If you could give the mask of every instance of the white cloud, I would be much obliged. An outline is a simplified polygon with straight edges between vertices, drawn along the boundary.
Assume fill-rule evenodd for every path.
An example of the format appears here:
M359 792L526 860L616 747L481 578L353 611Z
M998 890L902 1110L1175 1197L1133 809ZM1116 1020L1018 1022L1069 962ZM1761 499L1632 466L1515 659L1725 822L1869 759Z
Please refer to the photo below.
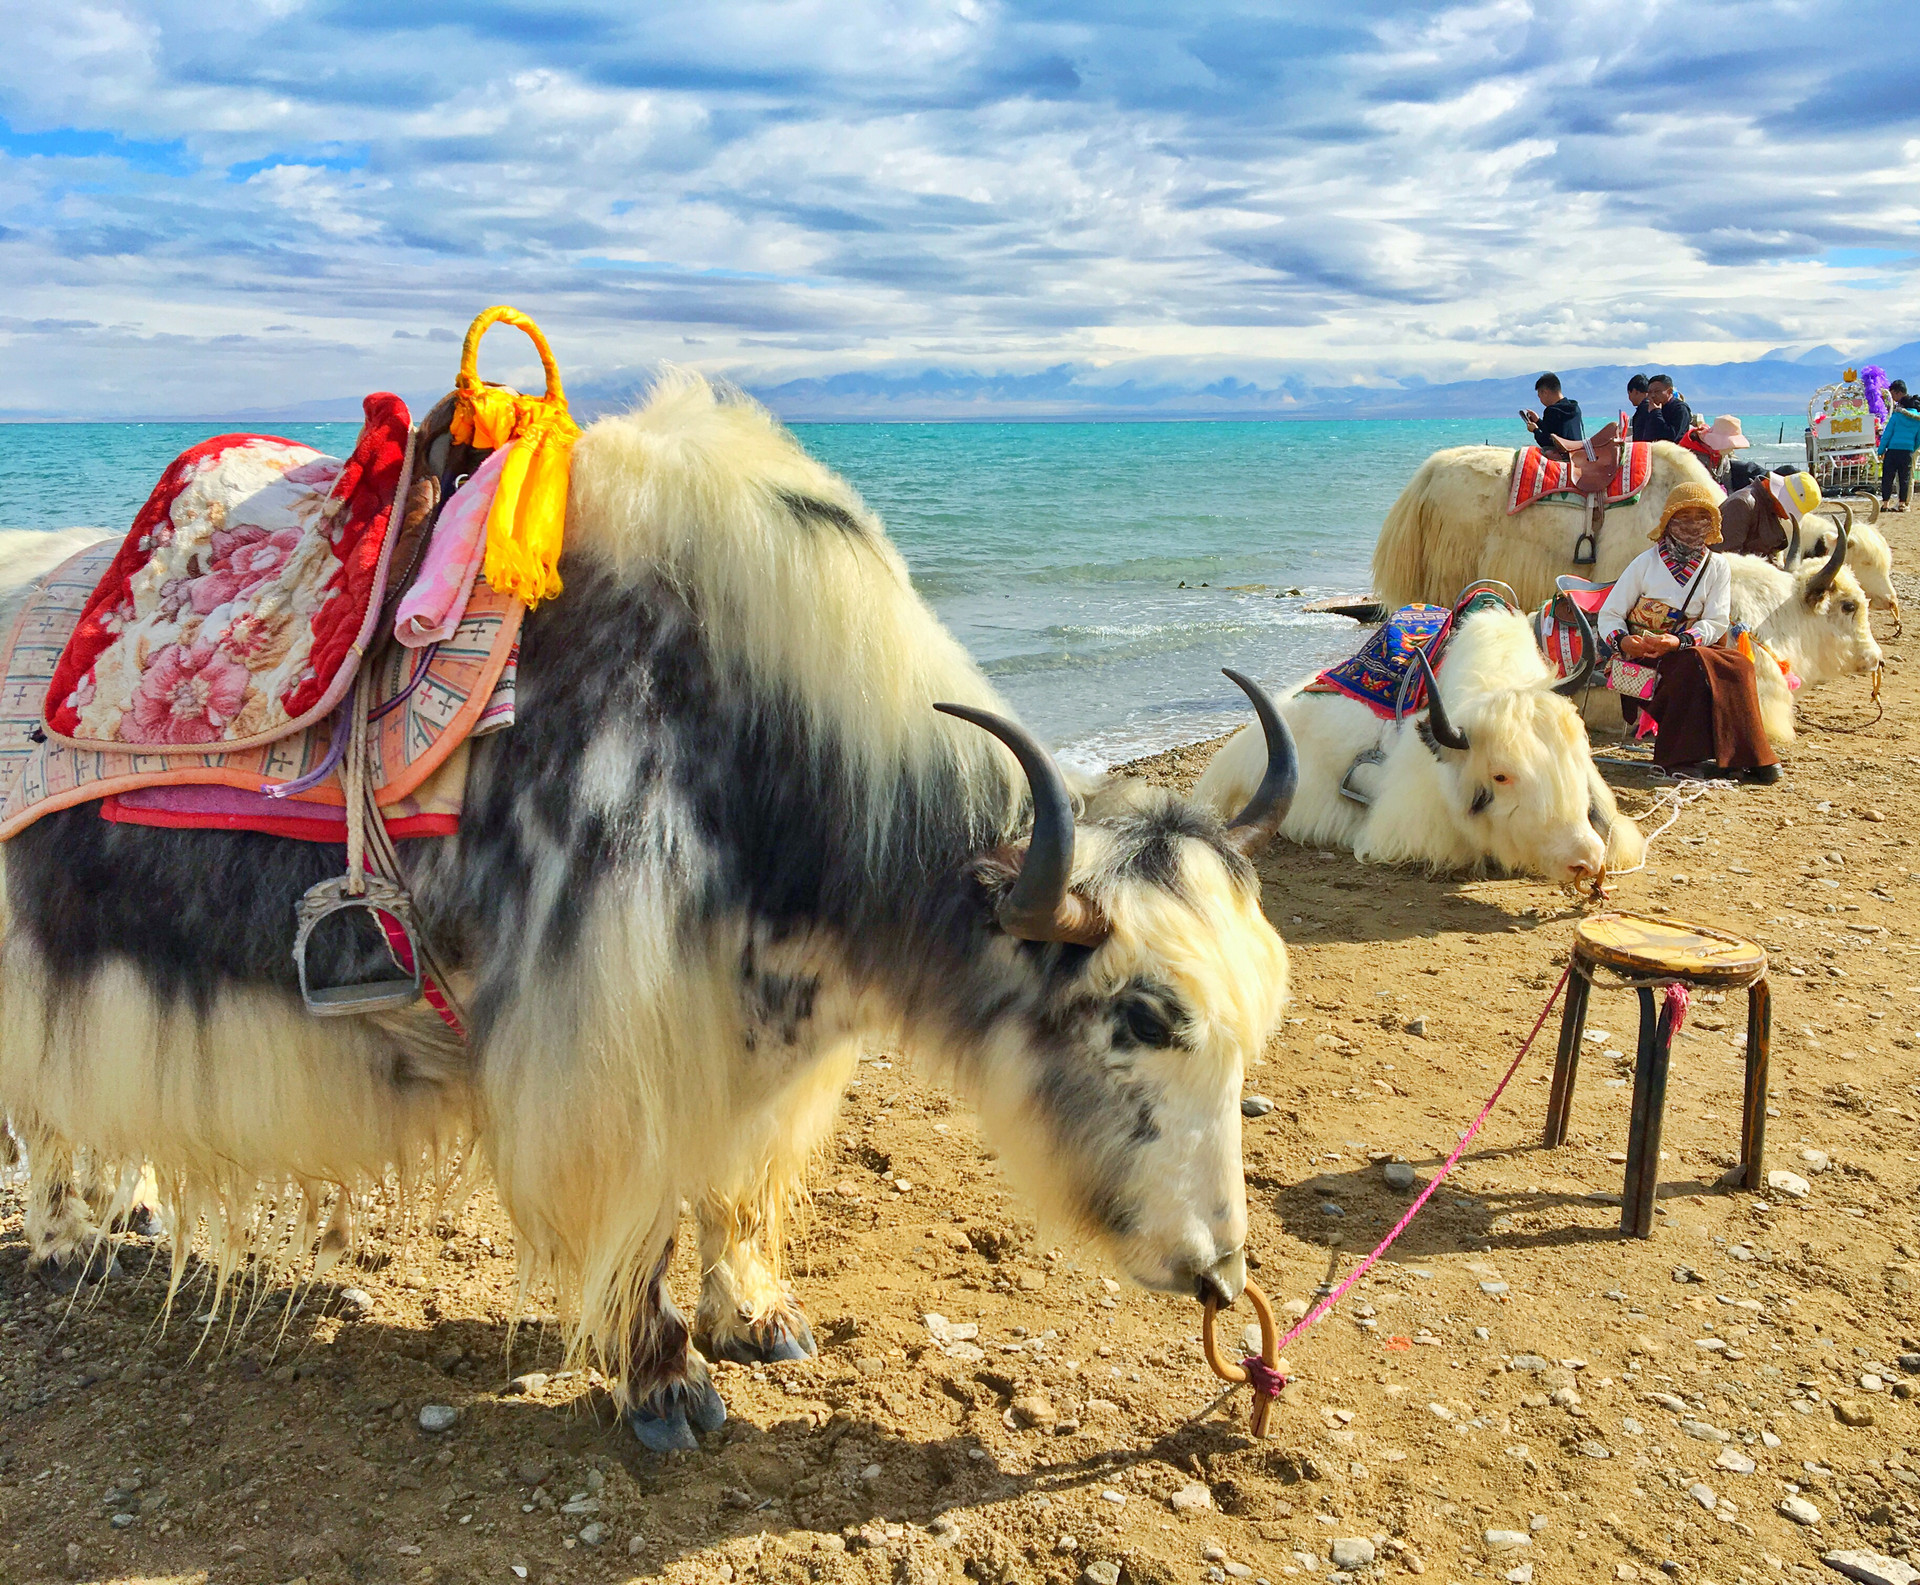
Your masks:
M457 329L485 302L511 300L542 318L571 368L609 379L692 350L707 367L768 382L874 368L1153 369L1173 358L1194 383L1284 369L1329 381L1579 363L1680 343L1745 356L1783 339L1886 345L1914 336L1912 253L1855 270L1820 263L1828 250L1911 244L1920 110L1871 85L1910 77L1920 49L1872 17L1756 1L1719 7L1696 27L1670 8L1487 6L1274 16L1271 8L949 0L672 0L644 8L598 0L526 8L491 0L450 11L246 0L90 0L55 10L11 0L0 92L0 274L15 322L86 321L117 330L0 331L0 410L109 411L234 408L390 385L429 391L451 378L445 347L393 334Z

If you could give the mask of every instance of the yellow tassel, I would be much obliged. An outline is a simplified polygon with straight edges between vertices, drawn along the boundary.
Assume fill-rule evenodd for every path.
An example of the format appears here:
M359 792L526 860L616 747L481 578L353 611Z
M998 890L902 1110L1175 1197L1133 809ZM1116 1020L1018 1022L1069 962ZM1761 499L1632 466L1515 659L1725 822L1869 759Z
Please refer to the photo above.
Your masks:
M492 588L519 597L529 608L562 590L557 565L562 549L572 447L581 433L568 412L557 364L546 339L531 319L510 307L495 306L478 315L465 336L451 430L454 441L490 450L512 443L489 514L483 574ZM544 396L529 396L478 380L477 359L480 338L495 323L507 323L526 332L539 351L548 384Z

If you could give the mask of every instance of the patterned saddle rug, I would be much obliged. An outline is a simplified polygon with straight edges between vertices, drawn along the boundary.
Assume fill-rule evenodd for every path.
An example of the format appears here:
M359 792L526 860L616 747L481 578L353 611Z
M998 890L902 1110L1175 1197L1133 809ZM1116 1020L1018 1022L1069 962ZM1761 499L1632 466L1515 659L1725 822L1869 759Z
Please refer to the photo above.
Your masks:
M259 747L324 719L351 685L378 619L395 495L405 467L410 419L402 401L379 392L365 399L365 423L352 454L343 460L270 435L226 434L193 446L168 466L82 611L46 688L45 723L49 735L78 749L170 755Z
M1354 656L1317 676L1303 691L1339 693L1363 703L1387 720L1418 711L1426 703L1426 683L1415 664L1415 655L1424 650L1434 663L1456 613L1450 607L1416 604L1396 610L1366 641Z
M1551 455L1531 446L1516 450L1510 481L1507 515L1512 516L1538 501L1552 497L1565 497L1579 501L1587 498L1574 485L1572 464L1565 456ZM1630 504L1646 488L1652 473L1652 445L1644 441L1623 444L1620 466L1609 485L1605 500L1608 507Z
M167 744L165 753L127 746L79 747L50 736L40 718L58 667L85 615L101 608L95 592L119 570L126 548L109 541L80 552L37 583L25 600L0 661L0 842L51 811L105 798L107 817L147 824L251 829L334 842L344 840L344 794L335 765L334 732L345 729L341 712L315 719L309 707L307 725L250 748L217 741ZM456 829L464 786L467 738L512 724L516 644L525 607L480 581L455 632L430 649L412 650L389 644L359 668L369 694L371 752L377 771L377 801L392 836L441 835Z

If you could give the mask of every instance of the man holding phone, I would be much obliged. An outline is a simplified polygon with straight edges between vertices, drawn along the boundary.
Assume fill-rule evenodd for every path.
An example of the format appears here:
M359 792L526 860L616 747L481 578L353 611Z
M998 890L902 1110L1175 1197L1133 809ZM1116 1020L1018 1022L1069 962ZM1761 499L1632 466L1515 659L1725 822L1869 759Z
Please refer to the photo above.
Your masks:
M1520 415L1534 438L1534 443L1552 456L1560 455L1560 449L1552 444L1555 436L1574 442L1582 440L1584 435L1581 411L1578 402L1563 396L1561 382L1556 374L1550 372L1541 374L1535 384L1536 393L1542 403L1542 411L1520 410Z

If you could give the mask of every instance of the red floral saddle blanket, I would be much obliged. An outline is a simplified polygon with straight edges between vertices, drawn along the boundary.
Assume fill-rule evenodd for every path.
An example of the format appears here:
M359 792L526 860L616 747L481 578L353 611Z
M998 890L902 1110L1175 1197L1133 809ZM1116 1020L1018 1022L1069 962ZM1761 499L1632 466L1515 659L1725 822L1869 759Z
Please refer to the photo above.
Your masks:
M1511 474L1507 515L1513 515L1537 501L1554 496L1582 498L1572 485L1571 466L1565 459L1551 456L1535 446L1517 449ZM1620 466L1608 489L1606 504L1610 507L1630 503L1647 487L1652 471L1652 444L1630 441L1622 446Z
M350 687L377 620L395 496L406 464L410 418L400 398L381 392L364 400L365 422L352 454L343 460L278 436L226 434L193 446L170 463L82 611L46 689L45 725L50 735L77 748L164 754L259 747L326 717Z
M80 552L31 587L0 656L0 840L7 839L45 813L99 799L107 817L147 824L261 830L325 841L344 841L344 803L333 739L340 715L326 715L250 748L216 740L167 744L165 754L132 746L83 747L57 739L44 728L41 715L86 617L103 609L98 592L114 585L127 548L108 541ZM377 801L393 836L448 834L457 828L465 780L467 739L512 724L517 641L524 609L519 600L498 593L478 580L457 630L430 649L410 650L389 643L359 669L369 693L370 750L376 770Z

